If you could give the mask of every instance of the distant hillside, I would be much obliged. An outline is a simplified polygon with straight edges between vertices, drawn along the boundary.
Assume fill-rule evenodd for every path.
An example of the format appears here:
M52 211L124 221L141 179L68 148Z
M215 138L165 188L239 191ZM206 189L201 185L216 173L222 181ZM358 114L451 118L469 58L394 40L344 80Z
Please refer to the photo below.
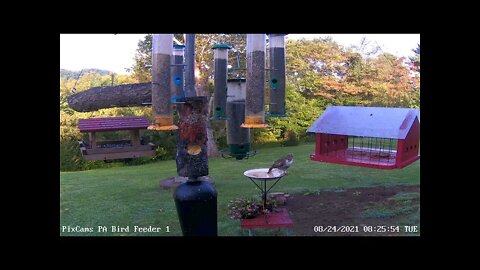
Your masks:
M65 69L60 69L60 78L62 78L67 79L72 78L76 79L80 74L80 73L84 74L91 73L97 73L101 75L107 75L112 73L112 71L98 69L92 68L88 68L90 69L84 69L80 71L73 71Z

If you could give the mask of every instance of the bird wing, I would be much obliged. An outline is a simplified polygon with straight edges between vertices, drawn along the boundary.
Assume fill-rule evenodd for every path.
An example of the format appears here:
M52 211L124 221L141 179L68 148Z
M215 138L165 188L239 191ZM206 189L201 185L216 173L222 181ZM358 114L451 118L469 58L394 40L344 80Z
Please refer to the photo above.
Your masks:
M286 159L282 158L277 160L273 163L272 167L277 168L284 166L285 162L285 160Z

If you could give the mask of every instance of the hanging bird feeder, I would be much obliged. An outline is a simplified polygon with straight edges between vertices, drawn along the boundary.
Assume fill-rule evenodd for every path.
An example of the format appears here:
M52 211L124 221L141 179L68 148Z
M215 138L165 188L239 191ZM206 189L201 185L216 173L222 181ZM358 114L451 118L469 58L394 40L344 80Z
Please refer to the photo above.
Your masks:
M267 127L265 120L265 55L266 47L265 34L247 34L247 65L246 88L245 120L241 127L246 128L263 128Z
M150 130L175 130L179 128L173 123L173 121L171 98L171 61L173 52L172 48L173 40L173 34L154 34L152 41L152 107L154 115L154 123L147 128Z
M214 77L214 84L215 88L214 95L214 108L215 113L214 115L215 119L222 120L226 120L226 111L227 89L227 76L228 54L228 49L231 49L231 46L224 44L216 44L213 46L214 54L214 66L215 70Z
M316 146L315 153L310 156L311 160L323 162L357 166L382 169L397 169L407 166L420 158L419 154L420 136L419 110L407 108L362 107L344 106L330 106L309 128L307 132L316 134Z
M184 55L185 45L173 45L173 51L172 66L171 70L172 74L171 88L172 102L177 102L177 99L181 99L181 98L185 97L184 88L184 78L183 74L184 70Z
M270 99L269 114L267 114L267 117L286 117L285 100L285 91L286 69L285 65L286 61L285 46L285 34L270 34L269 37L270 81Z

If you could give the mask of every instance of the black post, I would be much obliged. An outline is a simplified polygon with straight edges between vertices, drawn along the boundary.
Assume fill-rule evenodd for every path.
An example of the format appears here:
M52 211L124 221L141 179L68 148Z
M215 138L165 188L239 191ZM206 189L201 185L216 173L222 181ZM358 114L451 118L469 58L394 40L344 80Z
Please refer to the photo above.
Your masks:
M208 175L207 136L207 132L206 128L208 119L207 97L203 96L196 97L188 97L181 99L182 103L178 104L179 118L179 129L177 141L177 153L176 162L178 175L190 178L187 182L180 184L174 192L174 198L182 230L184 236L217 236L217 193L214 187L211 183L204 181L199 181L199 177Z

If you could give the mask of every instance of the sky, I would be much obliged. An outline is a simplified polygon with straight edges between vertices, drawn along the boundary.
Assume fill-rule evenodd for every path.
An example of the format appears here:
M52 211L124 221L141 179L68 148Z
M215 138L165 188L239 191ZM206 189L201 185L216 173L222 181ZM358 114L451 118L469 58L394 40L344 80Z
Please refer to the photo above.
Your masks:
M135 53L138 46L138 42L144 38L145 34L60 34L60 68L76 71L86 68L94 68L112 71L118 74L127 74L125 69L132 67ZM289 34L286 39L296 39L303 38L310 39L330 36L335 41L341 45L348 47L355 45L359 45L362 38L366 37L367 48L378 45L383 52L391 53L399 57L403 56L408 57L414 54L411 50L417 47L420 42L420 34Z

